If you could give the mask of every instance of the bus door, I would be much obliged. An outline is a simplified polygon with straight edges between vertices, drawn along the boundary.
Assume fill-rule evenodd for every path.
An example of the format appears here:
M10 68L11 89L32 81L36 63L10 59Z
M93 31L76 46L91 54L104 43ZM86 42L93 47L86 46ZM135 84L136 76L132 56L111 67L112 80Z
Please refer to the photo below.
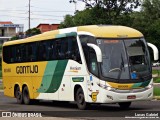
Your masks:
M98 65L95 51L93 50L95 49L89 48L88 49L88 53L87 57L88 55L87 59L86 59L89 72L89 74L91 75L87 76L87 83L89 98L87 99L91 102L97 102L97 98L99 91L99 86L98 88L97 83L99 83L99 81L98 77L95 76L98 76Z

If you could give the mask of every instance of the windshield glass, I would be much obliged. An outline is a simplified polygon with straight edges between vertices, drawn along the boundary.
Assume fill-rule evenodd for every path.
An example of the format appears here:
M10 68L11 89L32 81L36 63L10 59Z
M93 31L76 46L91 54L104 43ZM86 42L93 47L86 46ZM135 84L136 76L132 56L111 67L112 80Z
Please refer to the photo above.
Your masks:
M127 58L125 51L125 47L123 41L121 40L112 40L102 39L98 39L97 41L98 45L102 51L102 62L101 66L102 76L111 78L120 79L129 79L129 72Z
M144 39L133 39L117 40L101 39L97 39L97 43L100 48L102 51L102 61L101 68L102 76L105 77L116 79L138 79L144 76L147 76L150 71L149 62L149 57L147 48L145 44Z
M129 60L129 64L131 73L131 78L133 79L137 79L142 77L145 76L149 75L150 71L151 71L150 66L148 50L145 43L144 39L134 39L132 40L125 40L124 42L126 47Z

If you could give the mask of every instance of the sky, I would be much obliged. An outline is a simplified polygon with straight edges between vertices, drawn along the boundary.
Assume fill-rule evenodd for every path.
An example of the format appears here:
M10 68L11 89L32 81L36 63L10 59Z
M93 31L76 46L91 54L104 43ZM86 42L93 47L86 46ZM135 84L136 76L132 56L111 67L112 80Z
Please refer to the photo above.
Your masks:
M84 3L78 0L76 6L73 2L71 3L70 4L69 0L31 0L31 28L37 27L40 23L44 23L55 24L62 22L64 20L64 16L67 14L74 15L75 9L76 7L76 10L83 10L85 7ZM10 21L14 23L15 24L24 24L24 30L25 32L28 28L28 24L29 6L29 0L0 0L0 21Z

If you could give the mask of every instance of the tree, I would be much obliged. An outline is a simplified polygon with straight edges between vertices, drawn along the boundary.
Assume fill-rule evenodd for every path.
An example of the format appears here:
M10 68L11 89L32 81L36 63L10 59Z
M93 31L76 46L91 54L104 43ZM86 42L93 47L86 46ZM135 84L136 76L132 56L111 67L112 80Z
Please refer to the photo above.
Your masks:
M159 39L160 33L160 1L158 0L144 0L144 2L143 2L141 11L133 14L132 15L134 18L132 26L133 27L137 29L143 33L147 41L152 43L158 47L160 52L160 37Z
M33 36L34 35L41 34L41 31L40 30L36 28L31 28L33 29L28 29L26 32L26 36Z
M140 0L80 0L85 3L87 8L92 8L96 7L99 8L103 8L104 10L105 15L106 13L107 18L111 20L111 21L116 19L120 16L122 15L120 14L126 14L130 13L135 9L141 5L142 1Z
M130 14L132 13L134 9L141 5L141 1L139 0L80 0L86 4L86 9L82 11L77 11L74 16L68 15L67 14L63 22L61 23L60 28L70 27L82 25L102 24L118 24L130 26L132 24L133 20L133 19Z
M74 19L72 15L66 15L63 22L61 22L61 25L60 23L59 28L63 28L76 26L74 24L74 20L72 19Z

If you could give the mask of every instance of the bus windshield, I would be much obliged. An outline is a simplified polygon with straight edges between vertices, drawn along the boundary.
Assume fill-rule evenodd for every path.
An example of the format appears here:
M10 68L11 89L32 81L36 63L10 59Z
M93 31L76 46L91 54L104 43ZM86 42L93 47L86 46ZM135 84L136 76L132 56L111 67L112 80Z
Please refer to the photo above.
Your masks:
M150 74L151 70L150 68L149 55L147 47L144 39L119 39L121 40L115 39L110 40L108 39L97 39L97 43L100 48L102 52L102 62L101 66L102 76L104 77L116 79L140 79Z

